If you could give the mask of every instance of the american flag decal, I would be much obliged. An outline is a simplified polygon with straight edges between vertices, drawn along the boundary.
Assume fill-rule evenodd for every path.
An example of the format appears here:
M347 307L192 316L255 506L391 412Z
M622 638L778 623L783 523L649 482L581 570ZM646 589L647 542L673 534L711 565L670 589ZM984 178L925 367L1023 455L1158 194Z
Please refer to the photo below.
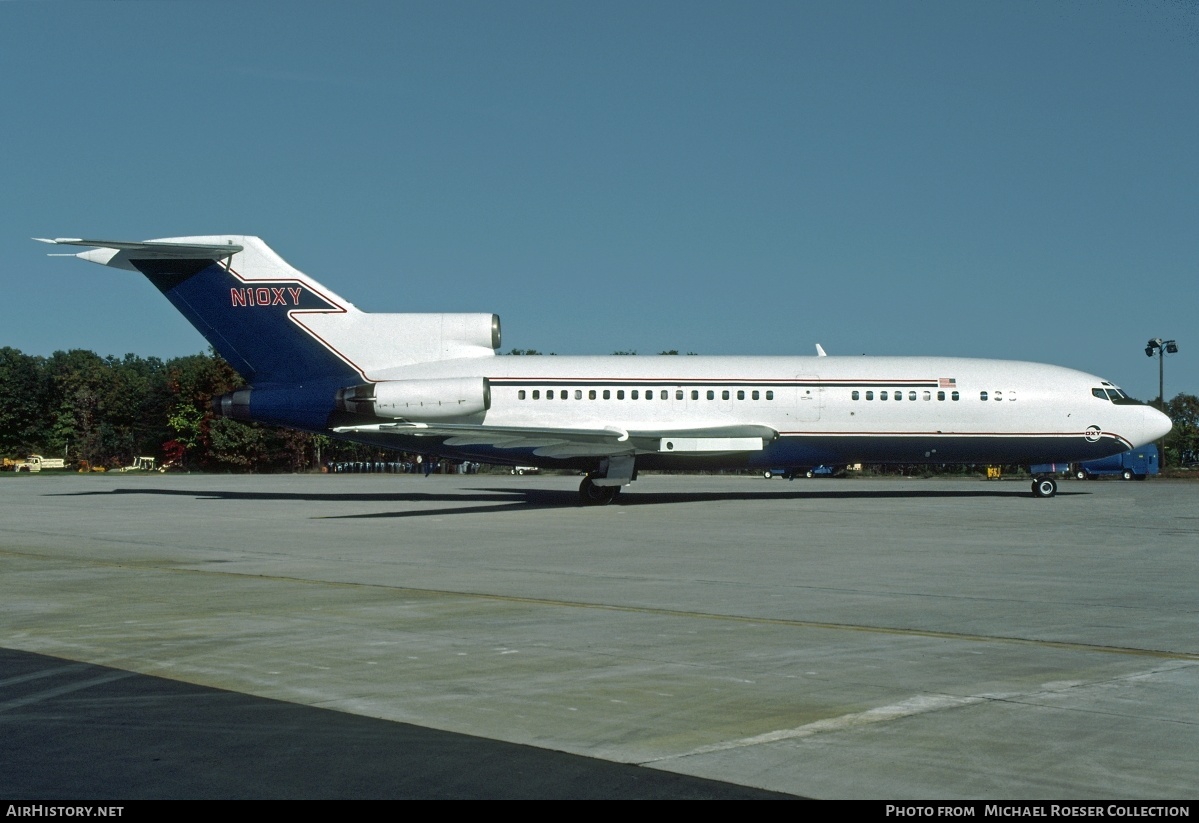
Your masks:
M956 378L945 378L941 377L943 378L939 378L938 384L939 388L956 388Z

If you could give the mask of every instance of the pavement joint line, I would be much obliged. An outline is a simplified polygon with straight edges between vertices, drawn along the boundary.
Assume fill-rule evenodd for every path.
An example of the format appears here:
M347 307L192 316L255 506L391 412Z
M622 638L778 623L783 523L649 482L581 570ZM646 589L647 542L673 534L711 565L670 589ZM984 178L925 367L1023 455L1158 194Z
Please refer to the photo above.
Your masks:
M1047 683L1037 689L1024 692L990 693L968 696L946 695L917 695L902 701L861 711L815 721L798 727L773 731L738 739L709 744L685 752L642 761L641 765L656 764L706 754L814 736L819 734L846 731L923 714L992 702L1042 706L1035 698L1079 688L1101 687L1111 683L1146 679L1163 672L1175 671L1173 666L1137 672L1091 682ZM1061 711L1077 711L1068 707L1053 707ZM1114 714L1109 712L1097 712L1101 714Z
M86 689L118 680L138 676L137 672L123 671L113 671L99 676L53 688L20 698L0 702L0 713L41 702L69 693Z
M0 680L0 689L48 677L52 677L86 669L89 664L83 663L73 663L66 665L48 668L27 674Z
M824 733L848 730L941 710L957 708L994 700L995 696L988 695L970 696L935 695L917 695L900 702L812 722L795 728L772 731L749 737L710 744L685 752L645 761L642 764L658 763L706 754L789 740L800 739Z
M921 638L976 642L1002 643L1052 649L1199 662L1199 653L1112 646L1055 640L950 632L927 629L879 626L713 613L655 607L594 603L491 593L421 588L349 581L314 580L305 578L248 573L225 570L187 568L108 561L91 558L76 558L72 560L44 558L40 554L0 550L0 555L30 557L62 563L80 562L103 567L157 571L167 573L212 576L250 580L274 581L307 585L368 589L392 592L454 597L565 608L585 609L763 625L835 631L848 631Z

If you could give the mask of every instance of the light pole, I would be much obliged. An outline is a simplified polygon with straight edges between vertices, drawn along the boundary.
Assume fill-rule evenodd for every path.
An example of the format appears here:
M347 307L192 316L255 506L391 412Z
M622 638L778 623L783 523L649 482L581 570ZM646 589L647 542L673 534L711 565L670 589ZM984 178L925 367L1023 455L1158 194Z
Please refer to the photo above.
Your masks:
M1178 352L1176 341L1172 340L1163 341L1160 337L1148 340L1145 350L1147 356L1152 357L1156 350L1159 360L1159 409L1164 410L1164 354L1169 353L1173 354Z

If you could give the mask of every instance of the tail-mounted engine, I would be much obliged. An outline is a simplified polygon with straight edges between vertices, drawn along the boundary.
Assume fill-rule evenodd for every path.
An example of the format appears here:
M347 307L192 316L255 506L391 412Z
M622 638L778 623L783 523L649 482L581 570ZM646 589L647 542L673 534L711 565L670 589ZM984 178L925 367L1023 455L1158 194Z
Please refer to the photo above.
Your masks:
M404 380L364 384L338 390L336 394L336 408L340 411L386 419L403 419L423 422L465 417L482 413L490 408L491 400L489 383L485 377Z
M248 422L252 420L250 409L250 400L252 389L246 388L229 393L212 397L211 406L214 415Z

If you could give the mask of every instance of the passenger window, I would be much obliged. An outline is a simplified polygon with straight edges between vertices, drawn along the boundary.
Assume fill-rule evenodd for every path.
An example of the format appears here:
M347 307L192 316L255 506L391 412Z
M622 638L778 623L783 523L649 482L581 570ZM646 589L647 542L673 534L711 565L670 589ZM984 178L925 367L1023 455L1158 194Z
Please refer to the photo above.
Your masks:
M606 400L610 399L611 395L610 390L603 390L602 397L605 401Z
M951 399L955 402L959 400L960 396L958 391L953 391L951 395Z
M617 393L617 400L621 400L625 399L625 391L623 390L618 390Z
M855 390L851 392L851 395L852 399L856 401L860 399L860 395L859 391Z
M938 391L937 396L937 400L939 401L943 401L947 398L944 391Z
M713 390L709 390L706 392L706 396L708 400L713 400L715 396L715 394Z
M899 401L903 400L903 391L894 391L894 400Z
M915 401L917 399L917 395L915 391L911 391L910 390L908 399L911 401Z
M873 391L866 391L865 396L866 401L870 401L874 399L874 395Z
M582 399L582 391L580 390L575 390L575 399L578 400Z
M744 400L745 398L745 393L742 389L737 392L737 399L740 400Z
M757 390L753 390L752 395L752 399L756 401L760 399L760 392Z
M645 393L645 399L650 400L654 399L654 394L653 390L647 390Z
M539 390L533 390L532 393L532 399L536 400L540 398L540 394Z
M569 393L566 389L559 392L560 399L564 400L568 400Z
M635 400L639 399L639 390L632 390L630 394L631 399Z
M694 400L698 400L699 398L699 394L698 390L692 390L691 393L691 399Z
M1008 400L1010 401L1014 401L1016 400L1016 396L1014 391L1009 391L1008 394Z
M727 390L723 390L722 393L722 400L726 400L730 399L730 392Z
M997 390L994 394L994 400L998 401L1002 401L1002 392Z
M980 400L984 401L988 400L988 394L986 391L982 391L981 393L980 391Z
M595 390L589 390L589 400L593 400L597 399L597 394Z
M887 400L888 398L888 392L886 391L880 391L879 395L879 399L883 401Z
M768 390L767 392L766 390L766 400L770 401L774 399L774 393L772 390Z
M923 391L923 401L927 401L931 400L931 392L927 391Z
M661 390L660 394L660 398L661 400L665 400L669 399L669 395L667 390Z
M526 394L525 390L519 390L518 393L518 399L523 400L527 399L526 398Z
M676 392L676 400L684 400L684 391L679 388Z

